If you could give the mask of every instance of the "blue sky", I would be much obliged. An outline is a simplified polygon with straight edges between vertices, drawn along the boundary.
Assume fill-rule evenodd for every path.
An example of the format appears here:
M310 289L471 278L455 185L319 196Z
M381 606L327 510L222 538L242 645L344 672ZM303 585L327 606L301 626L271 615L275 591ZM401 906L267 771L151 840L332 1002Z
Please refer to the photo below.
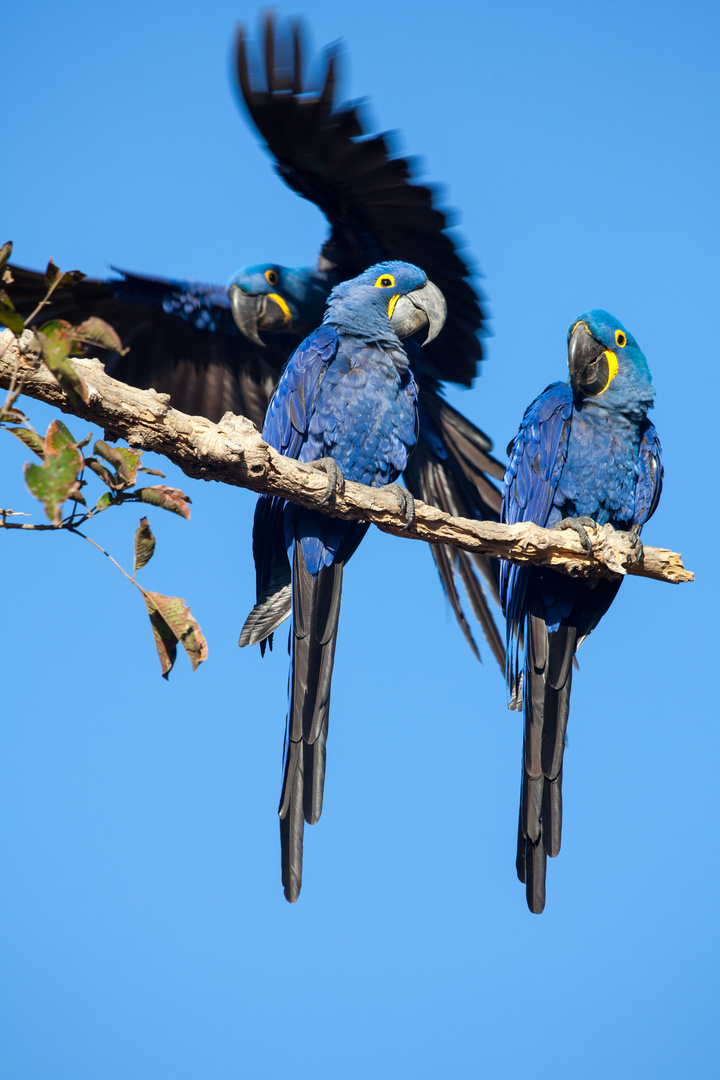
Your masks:
M334 682L325 812L306 836L305 880L299 904L287 906L280 888L277 817L287 664L284 646L267 658L235 646L253 595L250 532L254 496L166 472L193 497L193 521L154 513L157 554L142 574L146 587L185 597L209 638L210 659L195 675L181 656L167 685L161 678L140 598L100 555L71 537L4 533L4 719L0 733L0 1074L8 1080L226 1080L230 1078L499 1077L712 1077L717 1067L718 965L716 828L718 711L713 688L717 663L717 469L708 457L718 385L718 4L712 3L457 2L342 5L316 0L303 5L316 47L345 38L348 97L367 97L374 130L392 129L457 213L457 230L481 273L494 330L477 386L450 399L493 436L500 457L529 402L550 381L565 378L565 333L578 313L603 306L625 321L648 357L658 394L654 417L666 455L665 492L644 540L681 551L698 580L682 588L632 579L578 658L565 763L563 852L549 865L547 911L533 918L513 872L522 730L491 659L478 666L458 633L425 546L371 532L347 571ZM108 4L40 1L5 11L3 229L20 264L106 273L109 266L224 283L238 265L258 261L310 263L326 233L321 215L284 188L238 110L229 80L232 31L240 19L257 28L258 8L225 0ZM8 436L3 443L1 505L38 512L19 479L26 452ZM92 534L127 565L138 515L129 510ZM50 411L28 402L34 424L44 430Z

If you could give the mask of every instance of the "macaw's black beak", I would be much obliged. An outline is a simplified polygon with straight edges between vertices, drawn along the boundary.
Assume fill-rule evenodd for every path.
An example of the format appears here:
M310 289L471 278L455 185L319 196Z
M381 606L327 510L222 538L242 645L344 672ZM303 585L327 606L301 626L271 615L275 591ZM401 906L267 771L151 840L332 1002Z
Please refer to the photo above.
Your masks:
M428 330L423 346L426 345L438 335L445 322L447 311L445 299L440 289L428 279L423 287L398 298L390 316L391 326L400 339L408 337L427 324Z
M258 322L260 311L260 296L247 294L236 285L231 285L228 291L234 319L238 327L245 337L260 346L265 347L258 334Z
M582 396L588 395L592 396L603 392L609 385L618 369L616 353L606 349L593 338L586 324L580 320L573 329L568 346L568 363L572 388L578 394Z
M264 347L265 343L260 339L258 331L282 332L291 328L292 316L287 304L278 294L253 295L246 293L236 285L231 285L228 291L234 319L244 336L258 345Z

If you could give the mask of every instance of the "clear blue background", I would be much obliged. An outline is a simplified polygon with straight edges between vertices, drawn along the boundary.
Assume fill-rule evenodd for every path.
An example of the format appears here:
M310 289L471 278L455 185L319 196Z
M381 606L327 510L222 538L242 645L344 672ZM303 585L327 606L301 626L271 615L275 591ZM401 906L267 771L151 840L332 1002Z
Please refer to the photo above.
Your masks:
M718 231L718 3L477 1L340 4L317 0L304 4L315 46L347 40L348 97L368 96L374 130L398 129L403 152L422 155L425 177L445 184L444 203L459 210L458 231L481 270L494 330L479 384L451 399L493 436L500 456L531 399L550 381L565 378L566 326L585 309L605 306L631 328L648 357L658 392L654 417L666 452L666 490L645 541L681 551L698 581L681 587L631 579L579 658L566 757L564 851L550 866L547 912L531 917L514 871L521 730L491 657L478 666L458 633L425 546L371 532L348 570L336 663L325 814L306 835L305 883L299 904L288 907L280 891L277 817L287 666L283 644L268 659L235 646L255 586L250 553L252 494L167 474L194 498L191 524L156 510L157 555L141 575L146 587L186 597L208 637L211 657L195 675L181 656L168 684L161 679L141 598L100 555L73 537L3 533L3 718L0 751L0 1076L5 1080L224 1080L232 1078L497 1077L715 1077L718 1057L718 846L717 571ZM60 266L102 276L108 265L223 283L243 262L312 262L326 231L320 214L284 188L236 107L230 81L231 39L238 19L257 29L257 7L225 1L38 2L3 11L2 239L13 238L18 263L41 268L51 254ZM8 435L2 443L2 505L40 513L18 479L28 452ZM138 515L130 509L92 532L128 565ZM50 411L27 403L36 426L44 430Z

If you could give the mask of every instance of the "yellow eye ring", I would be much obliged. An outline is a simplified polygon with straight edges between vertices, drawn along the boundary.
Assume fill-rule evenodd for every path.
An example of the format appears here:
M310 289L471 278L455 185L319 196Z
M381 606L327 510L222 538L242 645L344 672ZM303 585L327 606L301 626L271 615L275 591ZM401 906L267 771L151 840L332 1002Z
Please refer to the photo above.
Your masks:
M615 340L617 345L622 348L626 347L627 339L625 333L621 330L615 330Z
M264 275L269 284L273 286L277 283L278 279L278 274L273 270L269 269L265 271Z
M375 281L375 287L382 288L391 288L395 286L395 277L391 274L383 274Z

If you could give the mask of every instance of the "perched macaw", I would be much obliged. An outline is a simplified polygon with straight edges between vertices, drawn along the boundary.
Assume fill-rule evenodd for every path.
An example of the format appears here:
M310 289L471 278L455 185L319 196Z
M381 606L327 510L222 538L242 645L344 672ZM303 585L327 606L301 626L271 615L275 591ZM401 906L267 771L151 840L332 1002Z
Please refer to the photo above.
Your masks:
M441 382L471 386L483 353L478 335L484 320L479 298L471 283L472 270L447 231L447 219L430 188L413 182L410 162L393 154L389 136L368 137L358 105L337 105L338 46L327 49L323 72L317 84L302 78L304 49L298 24L276 44L275 19L265 16L263 62L251 62L242 29L238 36L237 79L243 105L275 162L277 172L292 189L321 208L332 228L315 265L291 269L271 263L241 269L230 279L230 299L224 287L125 273L117 280L87 280L60 291L39 317L78 321L93 313L114 325L130 352L106 356L107 372L128 383L169 393L174 407L217 420L228 410L245 415L261 428L269 400L290 352L320 322L329 290L379 261L397 259L420 265L453 302L442 337L422 352L412 350L411 364L419 390L422 435L404 479L417 497L459 517L499 519L501 466L491 455L492 441L441 397ZM478 652L461 604L455 575L462 581L474 612L501 667L505 652L480 579L498 599L497 563L437 544L432 549L448 599L472 648ZM12 297L20 312L31 311L44 291L42 275L15 267Z
M355 278L333 288L322 324L301 344L290 359L270 403L262 435L281 454L323 467L329 476L328 498L332 497L339 476L373 486L392 484L405 469L418 435L417 388L401 339L429 323L426 343L432 342L446 319L443 295L417 266L391 260L374 266ZM284 780L279 810L282 854L282 880L287 901L296 902L301 889L304 821L318 822L322 806L330 690L344 566L369 528L366 523L342 521L271 496L259 496L252 537L257 581L257 601L242 630L240 645L263 643L292 611L290 697L286 732ZM408 494L400 487L402 505L408 508Z
M634 338L618 320L603 310L592 310L572 323L568 335L569 382L551 384L528 408L512 445L504 481L502 520L508 523L533 522L544 527L575 528L587 546L591 543L584 525L593 522L632 532L640 554L639 532L656 508L662 487L661 447L655 429L646 416L655 396L647 363ZM526 885L527 904L532 912L541 913L545 903L546 858L558 855L561 840L563 759L574 654L608 609L621 582L607 579L579 580L546 568L501 563L501 595L507 622L507 680L510 708L522 708L524 716L523 772L518 835L517 874Z

